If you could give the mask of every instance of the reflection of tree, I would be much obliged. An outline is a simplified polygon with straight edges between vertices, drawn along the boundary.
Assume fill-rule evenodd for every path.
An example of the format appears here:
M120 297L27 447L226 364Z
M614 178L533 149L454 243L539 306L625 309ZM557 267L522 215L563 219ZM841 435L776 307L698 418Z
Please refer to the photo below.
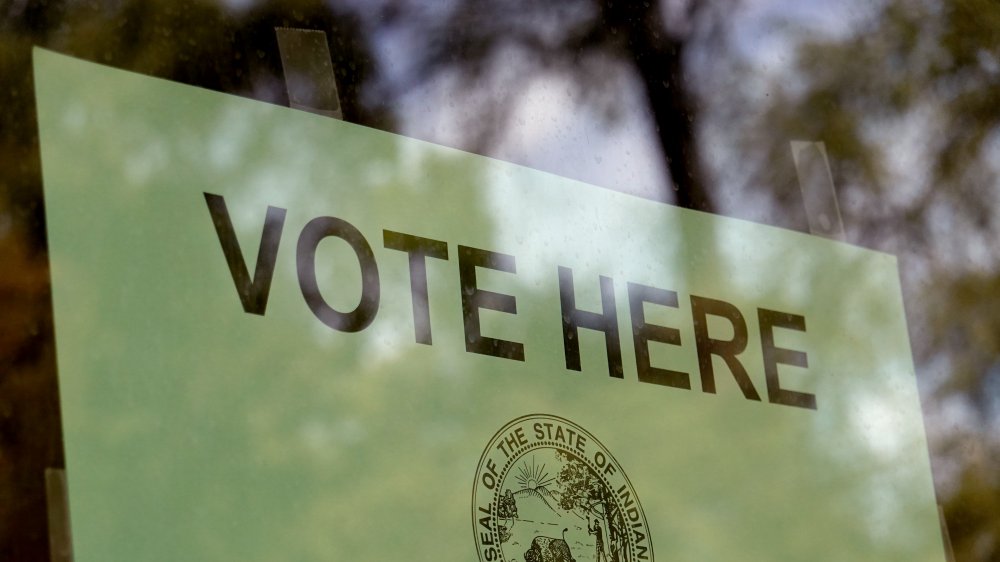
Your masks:
M58 466L63 461L59 435L58 400L53 376L54 362L51 334L51 316L45 315L50 303L47 265L41 256L31 254L23 232L0 233L0 319L0 499L0 560L43 560L34 554L48 541L43 525L18 526L18 522L44 520L45 512L44 467ZM0 206L0 223L4 215Z
M458 74L465 90L487 89L489 101L477 109L477 119L468 121L471 132L468 146L473 152L485 153L504 132L516 95L535 76L545 73L570 76L588 102L613 115L619 108L621 91L607 79L622 70L633 73L638 78L674 188L677 205L709 211L714 208L694 142L698 108L686 69L689 45L696 34L715 32L726 2L714 7L704 2L683 2L669 11L669 21L664 20L663 7L656 2L625 2L609 0L560 0L542 3L528 0L492 3L459 0L451 3L445 18L440 11L428 10L418 2L399 0L388 2L388 16L378 24L387 28L409 28L418 36L432 39L422 42L410 80L399 87L407 89L442 74ZM517 69L519 87L512 88L497 68L499 61L509 59L523 53L528 61Z
M558 476L558 480L561 492L559 499L559 505L562 509L574 512L577 516L603 520L608 528L613 562L621 561L620 550L614 546L622 544L620 540L626 533L625 520L614 499L612 491L606 487L600 478L584 461L569 453L557 450L556 455L563 464Z

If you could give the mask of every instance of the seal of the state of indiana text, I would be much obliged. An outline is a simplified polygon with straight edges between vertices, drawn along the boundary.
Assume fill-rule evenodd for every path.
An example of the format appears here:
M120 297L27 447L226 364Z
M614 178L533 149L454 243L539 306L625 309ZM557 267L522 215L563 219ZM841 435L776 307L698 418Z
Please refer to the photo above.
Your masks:
M533 414L512 420L499 430L488 443L479 462L475 477L472 502L472 525L480 562L644 562L653 560L653 549L645 516L636 493L622 468L608 450L591 433L567 419L545 414Z

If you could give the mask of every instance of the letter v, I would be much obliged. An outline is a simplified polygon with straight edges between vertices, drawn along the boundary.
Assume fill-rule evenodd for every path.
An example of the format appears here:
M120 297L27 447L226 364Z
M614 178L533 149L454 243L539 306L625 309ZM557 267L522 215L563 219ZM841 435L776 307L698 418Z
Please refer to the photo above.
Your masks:
M251 314L264 315L266 308L280 240L286 213L286 209L269 206L267 212L259 249L254 277L251 279L223 197L205 192L204 196L244 311Z

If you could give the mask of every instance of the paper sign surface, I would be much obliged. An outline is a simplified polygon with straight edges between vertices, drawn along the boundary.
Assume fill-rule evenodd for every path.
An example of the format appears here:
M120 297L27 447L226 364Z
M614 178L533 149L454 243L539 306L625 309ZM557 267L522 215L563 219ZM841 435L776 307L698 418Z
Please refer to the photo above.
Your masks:
M944 560L917 391L894 257L797 233L665 206L526 168L335 120L119 71L36 49L35 67L75 560L79 562L260 560L624 561L939 561Z

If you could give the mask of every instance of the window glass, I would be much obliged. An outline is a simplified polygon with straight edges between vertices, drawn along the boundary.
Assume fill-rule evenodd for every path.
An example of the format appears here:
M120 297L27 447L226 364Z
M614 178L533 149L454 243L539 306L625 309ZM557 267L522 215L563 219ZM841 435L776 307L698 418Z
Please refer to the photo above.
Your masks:
M66 466L60 403L51 281L61 265L50 261L43 182L33 47L120 69L306 112L313 120L281 119L287 137L260 137L254 123L217 116L205 157L219 163L219 183L280 184L276 170L315 165L327 157L301 148L313 123L322 116L441 145L663 204L738 219L895 256L899 280L864 270L841 269L835 283L844 294L878 295L898 282L917 382L935 494L955 561L987 561L1000 557L997 424L1000 418L997 321L996 188L1000 6L990 0L839 2L619 2L588 0L548 2L274 1L34 2L16 0L0 9L0 364L0 559L45 560L64 547L60 472ZM572 226L593 235L608 226L649 238L651 247L671 248L671 227L637 219L643 212L615 193L604 217ZM517 226L519 203L545 196L508 189L505 199L482 201L456 187L442 205L465 210L462 221ZM438 177L405 141L388 149L376 142L369 153L355 146L357 160L384 159L374 185ZM130 155L123 177L139 183L159 177L165 156L153 148ZM259 237L268 205L280 206L277 198L232 206L235 228ZM858 404L851 422L896 436L888 403ZM830 279L769 289L814 304ZM608 350L599 334L580 344L584 364L605 363ZM483 332L505 339L502 303L483 315ZM574 214L573 199L548 201L547 216L555 226ZM667 305L640 304L652 323L680 324ZM173 147L170 111L165 111L148 136ZM725 236L719 246L735 260L762 250ZM333 211L304 199L290 217L301 222ZM499 265L479 274L497 290L515 286ZM260 147L274 167L244 167L246 147ZM106 100L113 121L122 93L93 88L86 94ZM671 361L669 344L653 345L652 363ZM820 254L804 236L793 249L814 259ZM890 512L889 500L874 496L869 507L875 515ZM856 314L877 316L881 309L859 297ZM776 346L796 347L795 334L778 329ZM367 428L349 424L334 428L348 439ZM136 207L157 208L156 197L136 194ZM393 205L370 192L357 205ZM447 240L451 264L457 264L460 240ZM870 329L852 336L875 342L887 336ZM284 249L293 248L301 228L286 233ZM696 290L663 286L689 300ZM602 294L596 287L587 304L595 310ZM693 251L681 265L694 268L700 257ZM376 258L392 249L377 237ZM349 299L329 304L338 311L353 307ZM394 227L375 221L366 235ZM889 465L884 474L890 483L901 467ZM245 256L255 256L256 243L243 242ZM120 432L142 423L122 418ZM66 176L87 174L83 161ZM78 139L92 150L102 139ZM632 358L632 342L624 338L624 355ZM306 424L315 440L327 434ZM349 147L324 146L341 154Z

